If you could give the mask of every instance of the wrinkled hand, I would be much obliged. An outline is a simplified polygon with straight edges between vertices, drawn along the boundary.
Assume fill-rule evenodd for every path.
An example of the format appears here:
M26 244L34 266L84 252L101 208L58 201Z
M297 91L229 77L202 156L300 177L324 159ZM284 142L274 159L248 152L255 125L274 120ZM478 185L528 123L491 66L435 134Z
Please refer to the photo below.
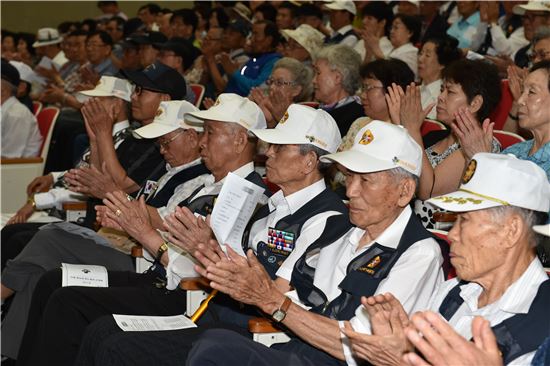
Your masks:
M209 280L212 288L227 294L236 300L247 304L257 306L263 310L265 305L274 303L281 304L280 298L283 296L279 292L268 274L256 258L252 250L248 250L246 258L238 255L227 245L227 257L224 257L214 265L207 266L205 276Z
M401 101L400 118L401 124L411 132L416 132L420 133L423 122L432 109L436 105L433 102L424 109L422 109L420 88L413 83L411 83L406 89L405 95Z
M212 239L207 243L197 245L196 249L194 253L192 253L195 258L200 264L195 266L195 270L202 276L206 278L208 273L206 269L210 266L214 266L224 258L226 258L225 254L222 250L219 244L216 240Z
M60 103L63 99L65 93L64 89L53 84L49 84L47 89L43 92L41 97L41 101L48 103Z
M493 131L494 123L487 119L486 118L481 127L478 122L471 112L466 108L461 108L455 115L455 122L453 122L451 126L452 130L457 137L459 139L462 151L468 162L477 152L491 152L492 148Z
M267 99L266 107L268 108L271 115L274 121L278 123L284 115L288 108L293 102L291 95L283 93L281 89L270 89L269 96Z
M119 112L114 105L111 110L106 110L101 101L97 98L91 98L82 106L81 111L86 123L96 137L101 136L104 138L108 136L112 136L112 128Z
M109 228L121 231L125 230L115 221L108 218L107 215L108 207L104 205L97 205L93 208L95 208L96 214L96 222L97 222L103 227Z
M501 366L503 362L496 342L496 338L490 327L489 322L480 317L473 318L472 327L472 333L474 342L470 342L457 333L441 316L430 311L415 313L411 320L413 326L405 331L406 336L424 357L424 359L414 353L408 353L403 356L403 361L409 366L423 366L432 365L437 366L456 365L460 364L467 365Z
M523 82L527 72L527 68L522 69L514 65L510 65L512 66L508 66L507 71L509 88L515 102L520 98L522 91Z
M209 216L206 220L201 217L197 217L186 207L176 207L175 212L167 216L163 225L168 233L168 241L192 254L195 251L198 244L204 244L209 242L213 237L213 233L209 225Z
M27 203L19 209L16 214L7 221L6 225L16 224L23 223L27 222L28 218L33 214L34 210L34 209L31 203Z
M361 301L371 320L371 326L374 334L379 335L390 335L393 333L391 324L387 321L384 321L384 314L391 314L392 312L396 312L402 328L408 327L409 323L408 315L399 301L391 293L387 293L368 297L369 298L362 297Z
M94 166L88 167L81 167L77 169L71 169L65 176L66 181L71 186L70 189L75 192L95 197L101 199L105 198L107 193L116 191L120 189L106 168L105 161L101 171Z
M497 22L499 17L499 12L498 3L496 2L483 1L479 3L480 19L483 22L490 24Z
M114 191L116 192L107 193L103 203L107 206L108 210L105 211L107 218L115 222L127 233L138 241L143 241L143 238L155 230L152 226L151 221L144 199L143 195L137 200L128 199L128 195L121 191Z
M392 82L392 85L387 88L387 92L385 95L386 103L387 103L391 121L394 124L399 125L401 124L400 117L401 104L401 100L405 95L404 90L398 85Z
M97 85L97 84L100 79L100 75L94 70L89 66L85 66L80 68L79 72L80 72L81 79L82 79L84 83L88 84Z
M248 97L252 101L256 103L261 109L268 124L276 125L277 122L271 112L272 106L268 96L266 96L261 88L257 87L252 88Z
M44 192L50 189L53 185L53 175L51 174L45 174L47 175L37 177L32 180L27 187L26 190L27 195L29 196L34 193L39 192Z
M371 50L371 51L377 47L379 47L379 38L375 33L374 31L365 29L360 31L360 35L364 42L364 45L366 49Z

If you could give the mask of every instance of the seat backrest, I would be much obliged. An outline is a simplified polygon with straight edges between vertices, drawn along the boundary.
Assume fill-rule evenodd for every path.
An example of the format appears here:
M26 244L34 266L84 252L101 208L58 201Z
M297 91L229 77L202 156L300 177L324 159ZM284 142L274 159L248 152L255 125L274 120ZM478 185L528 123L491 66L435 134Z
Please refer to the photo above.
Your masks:
M319 103L314 101L304 101L306 102L301 102L298 104L304 105L317 109L319 107Z
M40 155L46 160L49 145L56 120L59 114L59 109L56 107L45 107L40 112L37 117L38 126L43 139L42 145L40 151Z
M444 124L435 120L425 119L421 127L421 132L422 136L424 136L428 133L432 131L445 130L446 128Z
M429 229L430 232L439 238L444 240L448 243L450 248L451 243L449 239L448 238L448 232L446 231L433 229ZM455 277L456 277L456 272L451 263L450 262L450 258L444 258L444 261L448 261L449 265L449 269L447 277L447 280L451 279Z
M491 121L495 123L494 128L500 130L502 129L507 119L509 113L512 107L513 101L513 97L510 91L509 87L509 83L507 79L501 80L501 99L499 103L495 109L489 117Z
M199 84L190 84L190 86L193 91L195 95L194 105L198 108L199 108L205 93L205 88L203 85Z
M514 133L507 131L498 130L494 130L493 133L494 137L499 141L502 147L502 149L504 149L508 147L517 143L525 141L526 140L522 137Z
M33 107L33 113L35 116L36 118L41 111L43 107L43 104L41 102L37 101L33 101L32 103Z

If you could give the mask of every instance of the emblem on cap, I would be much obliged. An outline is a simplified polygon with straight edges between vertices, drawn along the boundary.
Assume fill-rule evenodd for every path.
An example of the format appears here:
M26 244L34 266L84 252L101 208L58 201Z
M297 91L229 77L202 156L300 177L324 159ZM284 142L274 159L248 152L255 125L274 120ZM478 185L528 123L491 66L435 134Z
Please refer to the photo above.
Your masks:
M461 181L462 184L466 184L470 181L474 174L477 166L477 163L475 159L472 159L468 165L465 171Z
M360 140L359 139L359 144L363 145L367 145L371 143L374 139L374 137L371 131L367 129L363 134Z
M220 100L221 99L217 98L213 106L216 106L220 104Z
M162 115L163 111L163 109L161 108L159 108L156 113L155 116L158 117Z
M288 120L289 116L288 112L287 110L279 122L281 124L283 124Z

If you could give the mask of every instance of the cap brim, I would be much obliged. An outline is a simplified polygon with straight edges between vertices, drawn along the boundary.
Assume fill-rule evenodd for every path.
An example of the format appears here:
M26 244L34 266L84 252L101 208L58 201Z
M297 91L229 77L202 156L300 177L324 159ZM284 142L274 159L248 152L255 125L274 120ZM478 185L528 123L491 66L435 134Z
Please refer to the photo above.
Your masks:
M550 237L550 224L545 224L547 225L537 225L533 226L533 230L538 233L542 235L544 235Z
M253 129L249 131L257 136L261 140L271 144L310 144L310 141L304 138L300 138L294 135L289 134L275 128L276 129Z
M136 133L143 138L151 139L152 138L156 138L165 135L178 129L178 126L171 126L159 123L154 123L154 122L139 128L135 130L135 134Z
M199 126L203 125L205 120L210 120L231 123L235 123L247 128L237 121L231 120L228 115L219 113L210 109L206 110L186 113L184 116L185 121L191 125Z
M325 155L320 158L320 162L335 162L354 172L361 173L368 173L382 171L392 169L396 167L393 163L385 161L357 151L351 150L346 150L348 151L339 152L332 154Z
M93 90L88 90L80 91L79 93L87 96L98 97L106 97L113 96L112 94L102 90L98 90L92 89Z
M155 83L154 83L141 72L142 71L127 70L120 70L121 74L133 83L146 89L157 92L171 94L169 91L159 89Z
M430 204L445 210L453 212L464 212L481 210L501 206L502 204L471 193L461 191L457 191L448 194L432 198L426 201Z
M62 39L58 40L55 40L42 42L40 41L35 41L32 46L34 48L36 48L50 45L57 44L62 42Z

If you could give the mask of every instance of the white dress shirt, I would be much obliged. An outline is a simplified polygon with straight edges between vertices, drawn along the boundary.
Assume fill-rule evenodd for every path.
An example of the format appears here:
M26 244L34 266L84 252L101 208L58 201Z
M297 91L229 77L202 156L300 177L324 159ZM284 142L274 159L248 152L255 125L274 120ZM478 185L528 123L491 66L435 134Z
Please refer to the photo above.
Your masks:
M26 106L19 102L16 97L12 96L5 101L1 106L1 156L7 158L36 157L39 155L42 142L42 137L38 128L38 124L35 117Z
M421 84L420 88L421 96L421 100L422 108L425 109L428 105L432 103L437 103L432 109L426 118L435 119L436 117L436 110L438 98L441 91L442 81L443 80L439 79L429 84Z
M357 44L358 40L357 36L353 34L350 34L343 39L337 44L340 44L348 46L352 48ZM353 29L352 25L347 25L334 32L332 36L333 37L339 34L343 35Z
M379 46L383 54L386 55L390 53L393 48L393 47L389 39L385 36L384 36L379 39ZM362 57L360 58L366 62L369 62L374 60L374 56L369 60L364 60L366 55L366 51L365 47L364 42L361 38L354 47L354 50L359 53L359 55Z
M529 309L541 283L549 278L538 258L535 258L520 278L513 283L504 293L500 299L492 303L481 308L478 308L478 300L484 289L479 284L471 282L460 286L460 296L465 300L455 314L450 318L449 324L461 335L467 339L471 339L472 335L471 330L471 325L475 316L481 316L490 322L491 326L498 325L503 321L517 314L523 314L528 313ZM459 282L459 278L455 278L441 284L437 291L434 294L430 303L430 309L437 312L443 301L447 295ZM517 358L507 365L530 365L536 351L533 351Z
M418 65L417 67L418 59L418 50L413 44L409 42L399 47L391 49L389 53L385 55L387 59L392 58L398 59L406 63L413 72L416 80L418 73Z

